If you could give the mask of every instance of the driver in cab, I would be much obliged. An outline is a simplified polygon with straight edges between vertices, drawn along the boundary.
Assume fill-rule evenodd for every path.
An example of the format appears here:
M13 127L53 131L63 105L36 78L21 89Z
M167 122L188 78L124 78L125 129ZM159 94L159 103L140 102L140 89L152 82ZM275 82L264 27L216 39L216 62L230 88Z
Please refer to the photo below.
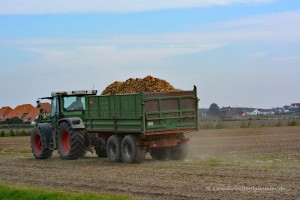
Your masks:
M70 110L83 110L84 109L83 104L81 101L81 97L76 97L76 101L74 101L70 106L69 105L67 109Z

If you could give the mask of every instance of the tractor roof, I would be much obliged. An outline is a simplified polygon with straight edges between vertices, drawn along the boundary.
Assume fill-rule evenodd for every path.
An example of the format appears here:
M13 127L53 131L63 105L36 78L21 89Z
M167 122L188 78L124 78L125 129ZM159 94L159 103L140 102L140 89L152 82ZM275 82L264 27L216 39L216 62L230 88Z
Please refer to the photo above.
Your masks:
M77 90L75 91L62 91L52 92L51 94L52 98L54 96L80 96L91 95L95 95L97 94L97 90Z

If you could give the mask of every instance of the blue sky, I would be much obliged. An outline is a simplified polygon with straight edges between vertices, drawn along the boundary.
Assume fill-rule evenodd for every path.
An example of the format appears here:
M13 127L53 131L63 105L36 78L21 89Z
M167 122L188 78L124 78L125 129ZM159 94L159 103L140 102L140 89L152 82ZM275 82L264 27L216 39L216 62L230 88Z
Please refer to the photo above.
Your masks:
M174 87L186 90L192 89L193 85L197 85L200 101L200 107L208 107L212 103L216 103L220 106L276 107L300 101L300 1L292 0L190 0L183 1L175 0L160 1L156 0L105 1L101 0L89 0L85 1L73 0L56 1L52 0L16 0L12 1L0 0L0 106L15 106L25 103L34 104L38 97L49 96L52 91L63 90L90 89L94 86L101 92L109 84L117 80L123 81L129 78L142 77L150 75L169 81Z

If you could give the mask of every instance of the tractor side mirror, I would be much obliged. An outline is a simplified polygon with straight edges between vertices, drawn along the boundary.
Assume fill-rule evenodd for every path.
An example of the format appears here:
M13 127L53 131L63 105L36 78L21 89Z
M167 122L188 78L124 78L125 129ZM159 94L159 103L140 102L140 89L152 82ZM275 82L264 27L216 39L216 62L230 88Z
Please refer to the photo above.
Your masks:
M40 102L38 99L36 102L36 107L39 108L41 107Z

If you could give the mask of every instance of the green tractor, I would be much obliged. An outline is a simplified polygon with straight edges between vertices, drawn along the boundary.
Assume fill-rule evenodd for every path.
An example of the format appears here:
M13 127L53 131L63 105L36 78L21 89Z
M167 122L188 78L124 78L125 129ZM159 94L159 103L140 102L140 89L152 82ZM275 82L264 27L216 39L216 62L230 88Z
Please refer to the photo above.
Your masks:
M37 159L43 159L50 158L53 151L57 149L59 154L62 159L76 159L85 155L87 150L94 151L91 147L89 135L85 134L85 127L84 123L85 117L85 96L97 95L97 90L80 90L82 91L58 92L52 92L50 97L39 98L37 102L37 107L40 107L40 100L46 99L51 100L51 111L50 116L46 116L41 110L39 117L35 127L32 132L31 139L31 146L33 155Z
M90 90L63 92L53 92L50 97L40 98L37 102L37 107L39 107L41 98L51 100L51 111L49 116L45 116L42 111L39 117L36 125L32 132L31 139L31 146L33 154L36 159L46 159L51 157L53 151L57 149L59 154L62 159L76 159L85 155L87 151L95 152L100 157L106 157L113 162L139 163L143 161L148 151L153 159L162 160L184 160L188 154L188 144L189 138L184 134L198 130L198 100L195 86L194 89L189 91L161 92L143 92L127 94L96 95L97 90Z

